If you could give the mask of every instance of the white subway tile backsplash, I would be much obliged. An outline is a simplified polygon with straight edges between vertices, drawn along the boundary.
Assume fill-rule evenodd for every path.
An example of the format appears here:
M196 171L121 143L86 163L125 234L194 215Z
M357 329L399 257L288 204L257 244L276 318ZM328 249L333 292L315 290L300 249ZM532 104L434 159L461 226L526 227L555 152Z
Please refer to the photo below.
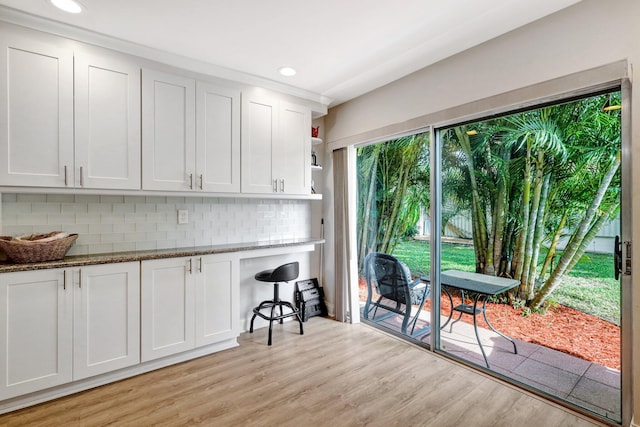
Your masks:
M43 225L47 225L48 223L46 214L36 213L32 213L28 215L22 215L18 216L17 221L17 225L31 225L35 227L39 227Z
M61 204L56 202L52 202L48 203L31 203L31 211L34 212L50 214L56 214L61 213Z
M88 206L88 213L112 213L113 211L113 205L108 203L89 203Z
M100 196L98 195L76 195L75 198L75 203L81 203L85 204L92 203L100 203Z
M69 203L74 203L75 201L75 196L70 194L61 195L57 194L47 194L46 197L47 202Z
M93 234L98 234L109 233L113 232L113 224L107 223L99 223L97 224L89 224L89 232Z
M85 244L96 244L101 243L101 235L99 234L94 234L88 233L82 235L82 243Z
M17 235L60 230L79 234L79 238L70 251L71 255L119 251L169 249L185 246L196 246L278 239L310 237L311 201L188 197L138 196L11 194L2 194L2 232L6 235ZM177 224L177 209L186 209L189 213L189 223Z
M34 226L8 225L3 225L3 234L9 236L17 236L30 234L34 233Z
M94 213L86 213L88 214L81 213L77 213L76 215L75 213L76 223L79 224L100 224L101 222L101 218L100 214Z
M156 212L156 206L155 204L147 203L136 203L135 206L135 212L138 213L145 213Z
M146 196L144 201L145 202L143 203L156 205L157 204L162 204L166 203L166 197L162 196Z
M125 215L121 213L107 213L105 214L101 214L101 221L102 223L119 224L117 225L125 224Z
M122 252L135 251L136 249L136 244L133 242L118 242L113 244L114 251L117 252Z
M17 202L29 203L33 203L46 202L46 195L44 194L17 194Z
M78 203L77 204L72 202L73 203L63 203L61 206L62 212L63 214L76 213L88 213L88 204Z
M113 207L113 212L116 213L134 213L135 211L135 204L126 204L122 203L124 204L114 204Z
M131 232L133 233L129 233L125 234L124 239L126 241L133 242L146 241L146 233L142 232Z
M123 204L124 202L124 196L117 196L103 195L101 196L100 197L100 203L107 204L113 204L111 205L118 204Z
M100 244L96 244L88 245L88 249L87 247L88 252L86 252L92 254L99 253L109 253L114 252L113 245L112 243L102 243Z
M104 243L119 243L124 241L124 234L122 233L103 233L101 236L101 241Z
M136 242L136 250L147 250L164 249L168 249L175 248L175 244L174 246L161 247L157 247L157 245L155 241L143 241L141 242ZM160 242L160 244L167 243L165 242Z
M2 205L3 214L30 214L32 211L32 205L29 203L17 203L7 202L3 200L3 207Z
M143 223L135 223L135 230L139 232L153 232L157 231L158 225L157 223L147 222Z
M136 228L136 224L134 223L129 223L127 224L124 223L120 224L114 224L113 227L113 231L119 233L129 233L134 232Z

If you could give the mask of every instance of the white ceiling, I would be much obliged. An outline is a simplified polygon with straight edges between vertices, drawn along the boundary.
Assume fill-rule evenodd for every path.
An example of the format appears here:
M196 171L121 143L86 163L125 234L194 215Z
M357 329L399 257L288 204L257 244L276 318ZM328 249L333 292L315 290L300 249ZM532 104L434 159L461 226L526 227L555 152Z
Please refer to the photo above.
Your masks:
M326 0L312 2L303 0L79 0L86 10L77 16L56 10L47 0L0 0L0 4L35 15L207 63L285 84L333 100L331 106L351 99L426 66L578 2L579 0ZM297 76L287 78L280 76L277 69L286 64L298 70Z

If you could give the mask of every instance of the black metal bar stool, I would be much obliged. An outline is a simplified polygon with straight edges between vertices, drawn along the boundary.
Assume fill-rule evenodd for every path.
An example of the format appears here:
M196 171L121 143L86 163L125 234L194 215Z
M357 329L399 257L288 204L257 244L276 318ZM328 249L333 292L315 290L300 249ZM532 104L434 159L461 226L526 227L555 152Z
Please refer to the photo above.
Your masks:
M289 302L280 300L279 295L279 282L287 282L296 279L299 274L299 262L293 262L279 266L275 269L261 271L255 275L255 280L265 282L273 282L274 288L274 293L273 300L267 300L260 303L259 306L253 309L253 314L250 325L250 333L253 333L253 327L254 321L257 316L269 321L268 345L272 345L272 323L277 320L282 325L283 319L295 316L299 323L300 327L300 335L303 335L303 327L301 315L297 309ZM283 306L289 307L292 311L283 315ZM270 315L262 314L261 310L270 308ZM276 316L275 309L278 306L280 314Z

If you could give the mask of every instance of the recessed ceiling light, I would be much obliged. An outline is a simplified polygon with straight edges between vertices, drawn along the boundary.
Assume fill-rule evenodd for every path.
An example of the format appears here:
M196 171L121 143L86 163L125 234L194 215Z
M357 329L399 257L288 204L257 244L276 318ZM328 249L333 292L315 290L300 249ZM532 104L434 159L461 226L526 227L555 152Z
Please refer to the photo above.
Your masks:
M82 6L74 0L49 0L57 8L66 12L76 14L82 12Z
M279 73L283 76L288 77L294 76L296 74L296 70L293 68L288 66L284 66L279 69Z

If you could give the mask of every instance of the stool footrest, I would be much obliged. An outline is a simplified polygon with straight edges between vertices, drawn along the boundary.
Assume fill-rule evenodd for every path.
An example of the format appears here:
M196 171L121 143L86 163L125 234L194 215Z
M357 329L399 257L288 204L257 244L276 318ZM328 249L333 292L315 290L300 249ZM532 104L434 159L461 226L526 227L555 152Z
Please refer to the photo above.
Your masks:
M258 316L266 320L279 320L298 315L298 311L296 310L280 315L276 315L272 316L263 314L260 310L263 309L269 309L273 307L282 307L282 306L291 308L291 306L287 304L283 303L277 303L273 304L265 304L260 307L253 308L253 313Z

